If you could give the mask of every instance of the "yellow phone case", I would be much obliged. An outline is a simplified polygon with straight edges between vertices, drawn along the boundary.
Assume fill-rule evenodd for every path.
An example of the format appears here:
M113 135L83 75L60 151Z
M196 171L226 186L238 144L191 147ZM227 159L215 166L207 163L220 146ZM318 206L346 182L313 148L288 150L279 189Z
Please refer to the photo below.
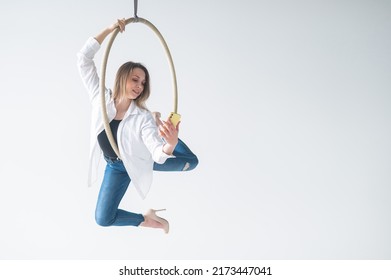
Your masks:
M169 117L174 126L176 127L181 118L181 115L173 112L171 112L170 115L170 117Z

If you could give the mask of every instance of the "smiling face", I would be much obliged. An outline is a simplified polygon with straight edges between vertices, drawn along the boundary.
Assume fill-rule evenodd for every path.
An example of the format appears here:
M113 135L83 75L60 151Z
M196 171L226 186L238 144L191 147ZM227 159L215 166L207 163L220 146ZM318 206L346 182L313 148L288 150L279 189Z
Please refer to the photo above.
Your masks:
M134 68L130 73L127 79L126 84L126 98L133 100L137 98L143 93L146 81L146 76L144 71L140 68Z
M125 63L118 69L115 81L113 90L112 99L117 102L121 102L126 100L130 101L134 100L137 106L143 109L147 109L146 102L150 95L150 78L149 73L146 67L142 64L129 61Z

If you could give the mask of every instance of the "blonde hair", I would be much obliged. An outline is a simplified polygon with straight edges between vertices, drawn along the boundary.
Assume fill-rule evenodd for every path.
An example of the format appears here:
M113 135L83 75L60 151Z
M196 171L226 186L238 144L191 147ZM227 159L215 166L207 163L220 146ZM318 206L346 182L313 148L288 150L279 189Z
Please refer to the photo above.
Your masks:
M145 75L145 82L143 91L134 101L138 107L147 110L146 102L150 95L150 78L149 73L145 66L140 63L136 63L130 61L125 63L118 69L115 80L112 98L115 101L120 101L124 99L126 95L126 86L127 80L129 76L136 67L144 71Z

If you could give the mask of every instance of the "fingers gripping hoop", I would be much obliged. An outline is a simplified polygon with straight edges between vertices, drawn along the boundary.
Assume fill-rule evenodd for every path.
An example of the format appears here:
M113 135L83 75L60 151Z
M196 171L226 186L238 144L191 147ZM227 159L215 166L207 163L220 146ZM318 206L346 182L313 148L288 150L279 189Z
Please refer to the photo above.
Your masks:
M106 108L105 85L107 63L110 51L113 43L119 31L119 26L113 32L108 42L104 55L102 62L101 71L100 87L101 103L101 107L104 127L109 141L113 149L118 157L120 158L120 155L118 147L114 139L112 132L110 128L108 116ZM165 51L166 56L168 61L172 77L173 93L173 97L174 103L173 108L173 112L177 113L178 96L177 87L177 83L176 74L174 66L172 57L167 44L164 39L162 35L159 31L152 23L145 19L137 16L136 17L130 18L125 21L126 26L131 23L141 23L145 25L150 28L159 39Z

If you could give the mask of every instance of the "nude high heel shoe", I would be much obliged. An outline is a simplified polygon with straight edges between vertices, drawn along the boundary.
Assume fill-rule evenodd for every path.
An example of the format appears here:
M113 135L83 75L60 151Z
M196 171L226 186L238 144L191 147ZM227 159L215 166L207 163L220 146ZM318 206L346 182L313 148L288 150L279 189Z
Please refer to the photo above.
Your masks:
M153 220L154 221L158 223L160 228L162 228L166 234L169 232L169 223L167 220L156 215L156 212L163 211L167 210L165 209L161 209L157 210L151 209L143 216L147 219Z

